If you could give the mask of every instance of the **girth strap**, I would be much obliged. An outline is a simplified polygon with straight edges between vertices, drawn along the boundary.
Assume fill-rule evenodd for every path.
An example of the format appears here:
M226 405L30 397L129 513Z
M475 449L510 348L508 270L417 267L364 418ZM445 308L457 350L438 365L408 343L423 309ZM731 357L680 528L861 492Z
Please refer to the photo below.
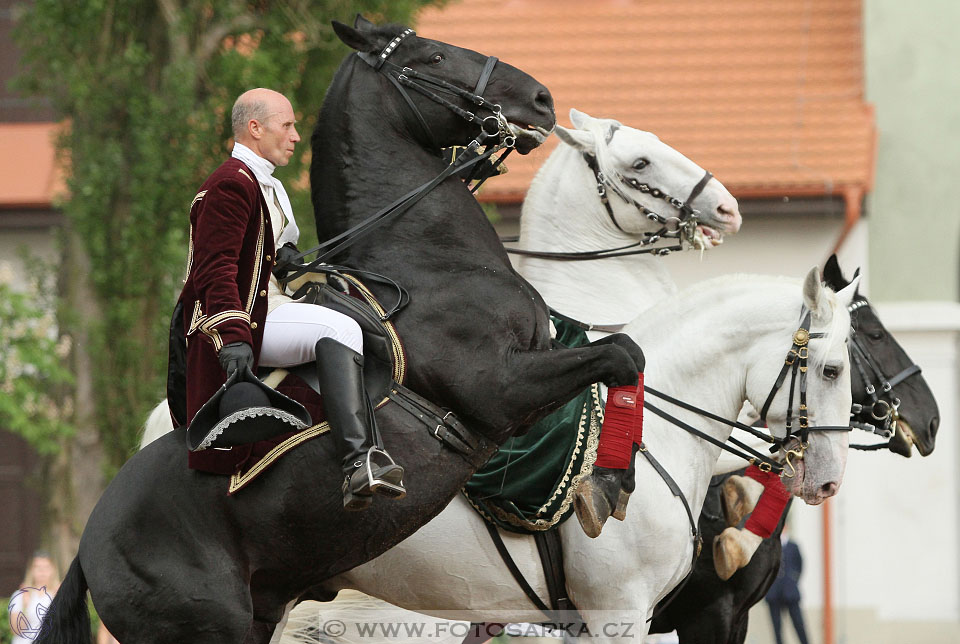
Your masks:
M645 446L641 444L638 451L642 453L648 462L664 481L674 496L680 499L686 512L690 526L693 543L693 553L691 565L691 569L683 580L665 601L660 602L647 622L651 621L665 610L673 600L681 591L691 578L696 561L702 549L702 537L697 522L694 517L688 501L679 486L666 470Z
M460 455L470 464L476 468L482 467L497 449L496 444L462 424L452 411L445 410L400 384L394 383L387 395L390 399L431 429L431 435Z
M572 601L567 597L566 582L563 564L562 544L556 529L533 533L548 589L549 598L552 608L547 606L525 578L504 544L497 527L489 522L483 522L502 560L517 583L534 605L539 610L552 622L576 629L577 633L588 633L585 621Z

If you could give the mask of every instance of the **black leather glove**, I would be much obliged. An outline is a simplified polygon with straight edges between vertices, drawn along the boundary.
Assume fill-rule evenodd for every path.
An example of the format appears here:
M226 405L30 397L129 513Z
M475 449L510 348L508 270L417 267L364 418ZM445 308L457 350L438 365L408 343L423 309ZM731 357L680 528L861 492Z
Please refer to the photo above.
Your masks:
M254 360L252 347L247 342L236 342L223 346L218 353L218 358L221 366L227 374L228 379L238 369L249 367L252 371Z
M288 242L275 251L276 259L273 271L274 276L279 280L284 278L289 273L291 268L290 263L300 252L292 242Z

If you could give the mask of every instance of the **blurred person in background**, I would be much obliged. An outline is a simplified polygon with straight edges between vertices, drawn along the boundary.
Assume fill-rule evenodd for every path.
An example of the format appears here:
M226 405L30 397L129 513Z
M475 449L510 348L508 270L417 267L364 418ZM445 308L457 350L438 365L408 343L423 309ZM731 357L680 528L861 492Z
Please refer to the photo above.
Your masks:
M784 610L788 611L799 640L801 644L808 644L802 611L800 605L801 596L798 584L802 569L802 558L799 548L796 543L789 538L788 529L785 524L780 537L782 546L780 567L777 575L765 598L768 606L777 644L783 644L781 616Z

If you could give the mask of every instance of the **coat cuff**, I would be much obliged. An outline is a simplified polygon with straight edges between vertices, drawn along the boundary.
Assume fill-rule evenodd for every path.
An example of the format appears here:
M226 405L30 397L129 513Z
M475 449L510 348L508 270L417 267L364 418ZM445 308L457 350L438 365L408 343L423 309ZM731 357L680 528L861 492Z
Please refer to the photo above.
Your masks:
M212 343L217 353L224 345L242 341L252 345L252 333L250 325L250 316L246 311L238 310L228 310L209 315L202 313L200 302L196 301L187 336L191 335L198 331L205 335Z

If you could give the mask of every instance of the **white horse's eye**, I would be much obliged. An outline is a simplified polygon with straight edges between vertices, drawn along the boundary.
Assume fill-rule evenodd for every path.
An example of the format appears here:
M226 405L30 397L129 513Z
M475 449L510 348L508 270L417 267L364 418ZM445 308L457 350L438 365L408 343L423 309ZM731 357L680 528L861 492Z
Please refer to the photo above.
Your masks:
M842 371L842 366L838 365L824 365L823 370L823 375L824 379L829 380L836 380L840 375Z
M641 170L650 164L649 160L644 158L640 158L635 161L632 165L633 169L637 170Z

